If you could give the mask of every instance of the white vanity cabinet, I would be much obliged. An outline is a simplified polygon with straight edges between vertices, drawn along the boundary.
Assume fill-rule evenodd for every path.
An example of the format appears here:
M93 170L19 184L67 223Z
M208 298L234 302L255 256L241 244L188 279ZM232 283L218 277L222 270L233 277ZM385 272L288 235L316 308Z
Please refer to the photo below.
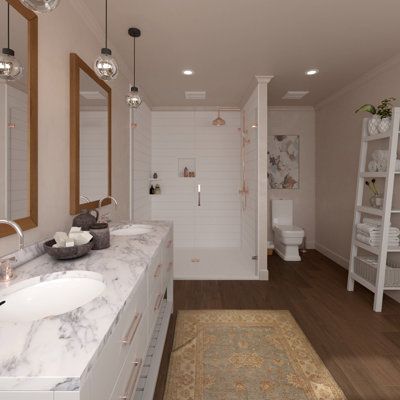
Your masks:
M88 398L84 387L79 400L131 400L136 390L137 384L141 375L141 370L144 366L147 350L151 340L156 323L159 317L161 306L165 301L172 303L173 277L173 246L172 229L161 243L153 257L152 261L129 303L125 307L117 326L105 345L89 376L90 394ZM159 365L152 365L152 369L158 371ZM158 364L162 354L155 358ZM54 400L59 400L56 391ZM158 339L165 342L165 336ZM169 312L164 318L170 318ZM156 385L154 380L151 384Z

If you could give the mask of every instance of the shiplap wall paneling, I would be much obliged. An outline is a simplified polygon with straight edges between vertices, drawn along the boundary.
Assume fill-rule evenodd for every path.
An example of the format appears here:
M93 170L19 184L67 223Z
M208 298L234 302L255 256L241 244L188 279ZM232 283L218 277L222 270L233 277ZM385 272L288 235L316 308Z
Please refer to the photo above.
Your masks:
M152 174L151 169L151 109L143 102L140 108L132 112L131 121L132 119L131 133L132 137L131 144L132 148L131 151L132 157L131 168L132 166L131 176L132 182L131 187L132 215L133 219L137 221L150 219L151 215L151 202L149 196L150 178Z

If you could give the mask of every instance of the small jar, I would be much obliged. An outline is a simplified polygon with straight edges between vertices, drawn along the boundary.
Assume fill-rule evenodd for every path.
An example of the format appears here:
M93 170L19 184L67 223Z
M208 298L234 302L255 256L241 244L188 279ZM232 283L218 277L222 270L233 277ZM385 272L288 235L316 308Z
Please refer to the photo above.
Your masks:
M110 232L109 227L107 223L95 223L97 224L93 224L90 228L90 233L93 237L94 244L93 249L94 250L98 250L105 249L109 247L110 247Z

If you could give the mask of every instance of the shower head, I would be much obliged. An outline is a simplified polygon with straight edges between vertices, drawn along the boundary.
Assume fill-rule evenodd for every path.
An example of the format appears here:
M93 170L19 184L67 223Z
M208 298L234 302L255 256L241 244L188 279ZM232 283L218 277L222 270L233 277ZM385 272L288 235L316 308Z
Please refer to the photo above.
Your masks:
M212 124L215 126L222 126L226 124L224 123L226 123L224 119L220 117L220 111L218 108L218 117L212 121Z

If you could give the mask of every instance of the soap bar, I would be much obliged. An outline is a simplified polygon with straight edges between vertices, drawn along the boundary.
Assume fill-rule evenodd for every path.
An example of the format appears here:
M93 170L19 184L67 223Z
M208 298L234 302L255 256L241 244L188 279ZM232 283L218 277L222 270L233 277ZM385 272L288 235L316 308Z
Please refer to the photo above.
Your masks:
M73 233L80 232L82 231L81 227L71 227L69 234Z
M78 232L70 233L69 238L70 239L74 241L75 245L83 245L87 243L92 239L92 235L87 231L81 231L83 232Z
M74 244L74 240L68 239L65 243L65 247L74 247L75 243Z
M66 233L62 232L56 232L55 236L54 234L54 239L59 247L65 247L65 243L68 239L68 235Z

